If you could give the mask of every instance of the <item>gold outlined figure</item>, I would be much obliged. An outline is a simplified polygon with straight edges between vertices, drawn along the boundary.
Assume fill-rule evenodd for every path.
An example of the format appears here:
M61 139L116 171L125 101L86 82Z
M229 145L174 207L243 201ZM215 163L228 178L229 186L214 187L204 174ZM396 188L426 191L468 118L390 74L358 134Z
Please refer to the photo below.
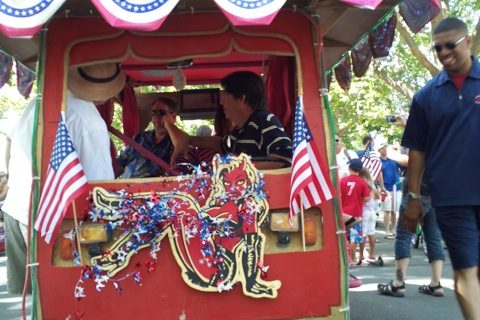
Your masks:
M159 243L167 235L176 260L182 271L182 277L189 286L201 291L214 292L231 289L235 283L241 282L244 295L256 298L275 298L281 285L280 280L266 281L260 278L266 238L260 227L268 215L268 204L261 188L259 175L247 155L243 154L236 157L224 157L216 155L213 160L212 190L204 207L200 207L196 199L187 193L177 192L160 192L153 195L162 199L156 202L160 207L151 210L158 210L158 214L167 214L161 223L156 224L139 236L138 232L126 231L112 245L103 256L92 257L92 261L98 269L106 272L109 277L113 276L126 267L131 257L139 250ZM135 204L140 205L152 197L152 193L134 193L127 199L133 205L126 208L123 201L127 200L98 187L93 190L93 198L95 205L105 213L102 219L113 222L124 218L125 212L118 213L122 208L131 218L141 213L135 212Z

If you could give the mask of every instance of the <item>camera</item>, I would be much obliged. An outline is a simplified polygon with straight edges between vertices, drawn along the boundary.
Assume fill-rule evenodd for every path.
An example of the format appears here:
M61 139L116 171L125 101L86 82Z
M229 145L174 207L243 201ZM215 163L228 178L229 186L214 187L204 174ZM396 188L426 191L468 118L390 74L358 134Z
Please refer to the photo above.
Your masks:
M386 121L390 123L392 123L396 122L396 117L393 115L389 115L391 116L386 116Z

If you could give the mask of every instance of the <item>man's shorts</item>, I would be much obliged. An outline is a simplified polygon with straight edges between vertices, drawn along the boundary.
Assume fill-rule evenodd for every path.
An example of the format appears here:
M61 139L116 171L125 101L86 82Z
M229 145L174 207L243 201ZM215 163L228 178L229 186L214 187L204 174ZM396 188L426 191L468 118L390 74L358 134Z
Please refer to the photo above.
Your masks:
M457 206L455 207L435 207L436 215L439 227L445 242L448 248L452 264L454 270L456 270L480 266L480 206Z
M382 203L382 210L385 211L391 211L398 212L400 205L402 195L401 191L396 191L388 192L387 190L387 195L385 199ZM394 211L392 209L395 207Z

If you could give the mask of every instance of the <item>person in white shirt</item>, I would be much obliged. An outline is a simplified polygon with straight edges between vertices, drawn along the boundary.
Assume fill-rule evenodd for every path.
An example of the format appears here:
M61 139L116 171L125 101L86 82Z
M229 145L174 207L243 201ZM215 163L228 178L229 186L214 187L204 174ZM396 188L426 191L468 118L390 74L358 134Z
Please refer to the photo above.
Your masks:
M108 63L81 68L70 68L66 104L66 125L88 181L89 180L114 180L114 174L110 150L110 143L107 127L96 107L92 101L104 101L116 95L124 87L125 79L117 64ZM30 202L33 176L32 163L32 143L34 123L35 98L27 106L17 124L8 136L6 155L10 157L7 161L9 178L8 183L8 191L3 207L6 237L7 271L7 286L9 294L22 294L25 280L28 233L28 220L30 212Z

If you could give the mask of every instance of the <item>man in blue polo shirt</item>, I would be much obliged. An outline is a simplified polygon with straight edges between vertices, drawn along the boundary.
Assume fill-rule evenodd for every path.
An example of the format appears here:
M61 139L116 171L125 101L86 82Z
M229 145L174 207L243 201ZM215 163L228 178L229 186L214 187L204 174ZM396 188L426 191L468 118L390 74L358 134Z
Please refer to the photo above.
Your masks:
M480 319L480 180L480 142L479 138L480 104L480 65L479 60L471 56L472 39L464 22L456 18L446 18L437 25L433 32L434 49L444 69L420 90L413 99L402 145L409 148L408 179L408 201L403 220L404 226L409 230L414 230L421 216L420 197L420 184L422 173L430 188L432 203L436 210L438 223L448 248L454 271L456 297L460 305L465 319Z

